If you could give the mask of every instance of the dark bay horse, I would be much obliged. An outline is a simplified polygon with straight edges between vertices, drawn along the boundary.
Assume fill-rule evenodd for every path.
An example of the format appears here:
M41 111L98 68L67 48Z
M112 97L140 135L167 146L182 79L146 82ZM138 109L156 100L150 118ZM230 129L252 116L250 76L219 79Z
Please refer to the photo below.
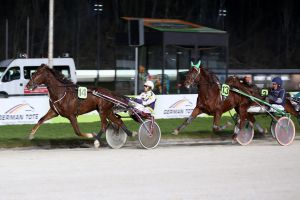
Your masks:
M251 84L252 85L247 84L242 81L237 77L233 76L234 77L229 77L227 80L227 84L244 92L249 94L262 100L265 100L266 97L261 95L260 91L261 89ZM285 111L296 117L300 125L300 113L296 111L295 107L292 105L291 100L291 99L287 97L286 100L286 102L284 106ZM249 117L252 119L253 114L249 113ZM252 106L256 106L258 105L254 102L253 101Z
M227 125L219 126L220 119L223 113L228 111L234 108L241 114L241 118L240 128L245 121L247 117L247 109L249 106L249 100L233 92L230 92L229 96L223 101L220 93L221 87L220 83L217 77L202 66L200 60L197 64L190 63L192 67L189 71L186 77L184 84L187 88L193 85L197 85L198 89L198 95L196 105L191 114L178 128L174 130L173 134L177 135L177 134L195 119L199 114L204 113L209 115L213 115L213 131L223 130Z
M97 92L116 99L122 102L126 103L128 102L125 97L119 96L108 90L103 88L92 88L88 89L87 98L83 99L79 99L77 94L77 90L78 86L58 72L54 70L43 64L37 70L32 76L32 77L26 86L33 91L37 86L42 84L46 85L49 92L49 97L50 109L38 122L32 129L28 139L33 139L35 134L37 130L43 122L50 119L60 115L69 119L76 134L83 137L95 139L95 147L98 147L100 143L99 142L101 135L106 129L108 123L107 120L108 119L123 129L127 134L127 135L132 136L132 134L126 127L121 119L116 116L113 112L113 108L114 104L108 101L95 96L90 92L95 90ZM101 128L99 134L91 133L82 133L79 128L77 121L77 116L87 113L94 110L97 110L100 116L101 120Z

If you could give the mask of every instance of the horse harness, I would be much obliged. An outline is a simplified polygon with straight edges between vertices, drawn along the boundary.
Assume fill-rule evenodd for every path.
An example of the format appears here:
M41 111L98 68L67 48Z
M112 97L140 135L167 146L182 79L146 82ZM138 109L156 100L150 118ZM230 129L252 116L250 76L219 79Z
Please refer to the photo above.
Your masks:
M216 77L212 76L212 79L214 80L206 80L207 83L201 83L201 85L205 85L212 86L212 84L217 84L219 90L220 91L221 89L221 85L219 81ZM198 78L196 77L200 75L201 71L202 68L196 69L198 68L194 68L197 70L197 73L194 77L194 79ZM222 96L220 92L218 93L220 93L220 100L222 100ZM197 84L200 84L201 76L199 78L199 83ZM209 71L208 70L207 74L208 72L211 77L211 75Z
M78 87L77 85L73 86L75 85L71 85L69 86L65 85L63 86L58 86L61 87L65 87L65 89L64 93L62 97L54 101L51 98L49 92L48 94L49 100L52 105L54 108L57 114L60 115L60 114L56 106L54 105L64 99L67 93L67 87L75 87L75 91L76 89L77 91ZM83 100L77 97L77 107L76 116L78 116L80 112L80 105L82 101Z

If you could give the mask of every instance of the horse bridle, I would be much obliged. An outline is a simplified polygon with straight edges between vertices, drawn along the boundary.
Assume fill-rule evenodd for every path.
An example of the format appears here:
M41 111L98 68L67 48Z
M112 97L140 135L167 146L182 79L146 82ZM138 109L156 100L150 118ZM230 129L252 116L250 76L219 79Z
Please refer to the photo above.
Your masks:
M32 90L37 87L38 87L38 84L35 83L33 79L31 79L32 83L32 87L31 87L27 89Z
M197 77L201 74L201 70L202 68L201 67L199 68L194 67L194 69L198 72L193 74L196 74L194 75L193 75L192 79L194 80L193 83L194 86L196 83L196 81L195 81ZM217 81L205 81L208 83L201 83L203 85L211 85L212 83L216 83L219 87L219 89L221 84ZM199 77L199 81L200 83L200 78Z

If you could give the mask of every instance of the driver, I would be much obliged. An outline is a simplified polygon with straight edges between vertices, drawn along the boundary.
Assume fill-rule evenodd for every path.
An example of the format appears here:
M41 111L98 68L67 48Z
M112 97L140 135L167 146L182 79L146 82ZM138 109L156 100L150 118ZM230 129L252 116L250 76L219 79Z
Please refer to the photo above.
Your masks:
M274 108L276 108L280 110L284 110L284 107L286 99L286 93L284 88L282 88L282 83L283 83L281 78L280 77L276 77L272 79L272 87L269 95L267 98ZM276 110L271 109L271 112Z
M130 101L128 105L146 113L152 113L154 109L156 100L156 97L153 91L154 85L152 81L146 81L144 85L144 91L136 98L132 100L134 101Z
M272 79L272 86L270 92L270 93L266 99L267 103L268 102L274 107L269 110L269 112L276 112L276 110L275 109L282 110L284 110L285 101L286 97L286 93L284 88L282 87L283 83L282 79L280 77L276 77ZM265 106L250 106L247 112L254 113L262 113L266 112L266 110Z

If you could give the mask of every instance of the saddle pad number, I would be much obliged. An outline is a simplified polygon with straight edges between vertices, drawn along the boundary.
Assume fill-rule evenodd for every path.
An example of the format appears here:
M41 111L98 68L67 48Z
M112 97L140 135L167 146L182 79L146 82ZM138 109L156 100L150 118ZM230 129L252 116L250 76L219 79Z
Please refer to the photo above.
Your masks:
M87 88L85 87L78 87L78 97L82 99L86 99L87 97Z
M230 88L230 86L226 84L222 84L221 93L222 96L226 96L226 98L229 94Z
M262 89L261 92L261 96L268 96L268 89Z

